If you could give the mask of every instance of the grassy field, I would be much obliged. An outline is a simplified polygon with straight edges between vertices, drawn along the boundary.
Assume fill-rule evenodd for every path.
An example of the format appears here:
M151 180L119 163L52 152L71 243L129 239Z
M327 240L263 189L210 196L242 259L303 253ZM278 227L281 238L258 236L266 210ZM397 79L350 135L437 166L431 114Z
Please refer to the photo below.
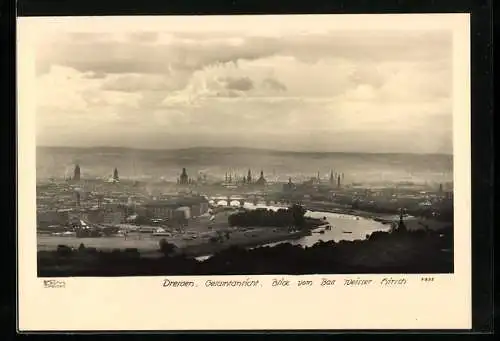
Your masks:
M210 252L219 251L206 260L198 261L190 257L175 257L175 254L165 258L160 256L160 252L155 252L156 257L145 256L136 252L99 252L83 250L64 252L38 252L38 275L42 277L91 276L204 275L265 274L334 274L389 273L393 274L410 273L452 273L454 269L453 260L453 233L450 228L439 233L430 231L424 232L397 232L393 233L379 232L374 233L366 240L331 242L318 242L313 247L304 248L287 242L273 247L245 248L229 248L222 243L202 244L188 248L191 256L203 254L206 247L210 248ZM246 241L252 241L250 236Z
M268 228L238 229L229 229L227 222L228 212L217 214L215 221L209 221L208 217L201 217L195 220L191 220L183 233L174 233L170 236L153 236L147 233L130 232L127 237L121 236L90 238L78 238L74 236L55 236L38 234L37 239L38 251L51 251L57 249L58 245L65 245L77 249L82 243L87 247L105 250L136 248L142 255L159 255L159 241L164 238L169 242L175 244L184 253L194 256L211 254L217 251L234 245L251 247L298 238L301 235L294 235L285 230ZM439 230L448 225L441 222L417 219L405 219L408 230L423 229L425 224L430 230ZM210 237L216 235L216 231L229 231L230 238L218 243L210 242ZM396 216L378 216L388 221L394 221ZM372 217L367 215L358 214L359 216ZM195 236L197 238L187 239L191 236Z

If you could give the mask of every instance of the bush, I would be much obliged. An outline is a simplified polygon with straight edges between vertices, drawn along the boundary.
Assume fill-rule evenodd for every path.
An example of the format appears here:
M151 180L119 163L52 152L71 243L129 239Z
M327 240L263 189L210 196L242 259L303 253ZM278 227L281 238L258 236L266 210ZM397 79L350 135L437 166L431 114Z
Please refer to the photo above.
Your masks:
M305 222L305 218L304 215L306 211L301 205L294 205L287 209L280 209L276 211L265 209L259 209L248 211L244 211L230 215L228 218L228 222L230 226L248 227L251 226L274 227L284 227L293 225L297 227L303 226Z
M173 254L176 250L177 249L176 245L168 242L164 238L159 241L159 251L165 256L169 256Z
M67 256L71 254L72 253L72 249L69 247L65 245L58 245L57 248L57 254L63 256Z
M124 251L123 255L127 257L138 258L140 257L140 254L137 248L126 248Z
M418 230L410 231L410 232L412 236L419 237L424 237L430 233L423 229L416 229Z
M379 240L383 238L385 238L389 236L389 233L388 233L384 231L376 231L369 235L369 236L368 240L372 241L375 240Z

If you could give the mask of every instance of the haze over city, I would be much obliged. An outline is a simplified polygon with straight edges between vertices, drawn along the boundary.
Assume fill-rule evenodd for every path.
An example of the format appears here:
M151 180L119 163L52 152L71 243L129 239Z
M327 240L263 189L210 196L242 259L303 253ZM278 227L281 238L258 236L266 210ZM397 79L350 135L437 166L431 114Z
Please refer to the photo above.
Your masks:
M452 154L452 62L451 58L452 36L450 32L413 30L389 31L281 30L272 26L267 31L244 25L233 29L182 29L181 25L174 30L133 32L121 30L96 32L55 31L39 38L37 49L37 145L82 147L105 146L153 149L171 149L197 147L238 147L311 152L414 153L439 153Z
M366 286L371 281L357 278L357 274L395 274L382 280L381 285L405 285L407 279L395 277L405 273L454 273L454 167L452 123L452 30L422 22L419 29L409 21L397 19L391 28L367 29L340 16L253 16L205 18L199 17L160 17L161 30L146 22L142 26L134 19L53 19L35 29L36 49L36 94L36 194L37 272L40 277L80 277L144 276L353 274L347 285ZM208 280L204 287L260 286L259 280ZM195 286L195 282L170 279L163 286ZM333 280L320 285L336 286Z

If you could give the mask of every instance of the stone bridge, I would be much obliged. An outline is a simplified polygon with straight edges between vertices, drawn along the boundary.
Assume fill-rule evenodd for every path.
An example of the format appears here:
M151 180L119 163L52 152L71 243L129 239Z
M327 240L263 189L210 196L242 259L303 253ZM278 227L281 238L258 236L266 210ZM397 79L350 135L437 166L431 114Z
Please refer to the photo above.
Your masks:
M251 203L255 205L260 204L264 204L267 206L277 204L290 204L290 202L285 200L279 199L276 195L266 194L235 194L233 195L219 195L207 196L210 201L213 201L214 205L238 206L242 207L246 202Z

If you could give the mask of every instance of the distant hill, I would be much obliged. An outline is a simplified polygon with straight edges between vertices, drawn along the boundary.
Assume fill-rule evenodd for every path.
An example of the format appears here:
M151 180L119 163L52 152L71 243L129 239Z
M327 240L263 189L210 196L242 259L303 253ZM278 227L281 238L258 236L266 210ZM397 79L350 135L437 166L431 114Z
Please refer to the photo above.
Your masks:
M118 168L121 178L128 178L148 177L175 180L183 167L187 168L189 176L196 177L201 171L211 177L223 178L226 172L238 176L244 176L250 168L255 177L262 170L267 178L279 178L287 180L289 176L296 180L313 177L319 172L322 178L328 178L331 170L345 174L345 181L390 181L395 180L424 182L429 181L452 181L452 171L453 159L451 155L425 154L383 154L285 151L245 148L227 148L197 147L181 149L152 150L115 147L96 147L86 148L64 147L37 147L37 178L70 176L76 163L80 164L83 177L106 177L111 175L114 168Z

